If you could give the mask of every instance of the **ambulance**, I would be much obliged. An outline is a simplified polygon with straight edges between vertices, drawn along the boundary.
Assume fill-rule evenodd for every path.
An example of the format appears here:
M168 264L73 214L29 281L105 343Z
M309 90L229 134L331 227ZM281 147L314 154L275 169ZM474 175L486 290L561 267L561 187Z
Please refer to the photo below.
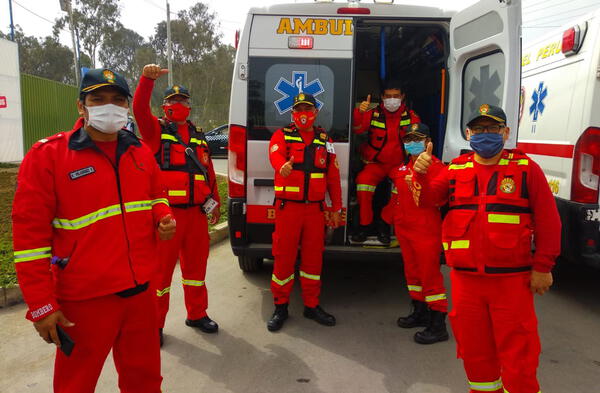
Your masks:
M275 216L273 171L268 158L268 144L274 131L291 123L292 98L301 91L316 96L319 113L316 124L325 128L333 140L341 172L345 225L327 234L324 256L340 258L359 257L368 262L385 256L399 258L399 249L393 248L352 245L350 237L358 227L355 176L363 167L357 151L362 140L352 133L352 110L371 94L373 106L378 104L381 80L393 75L404 83L409 105L433 131L434 153L447 162L469 147L464 132L466 123L483 103L502 106L508 115L508 125L516 130L518 121L521 53L521 2L517 0L482 0L461 11L380 1L368 2L351 1L345 2L317 1L310 3L285 4L250 9L237 46L230 104L228 162L229 197L228 202L230 240L241 269L248 272L260 269L264 258L272 258L271 250ZM516 133L509 141L509 147L516 145Z
M576 263L581 263L600 268L599 195L600 160L600 9L581 20L573 21L526 47L522 55L522 83L518 147L527 153L542 167L555 198L562 221L562 252L563 260Z

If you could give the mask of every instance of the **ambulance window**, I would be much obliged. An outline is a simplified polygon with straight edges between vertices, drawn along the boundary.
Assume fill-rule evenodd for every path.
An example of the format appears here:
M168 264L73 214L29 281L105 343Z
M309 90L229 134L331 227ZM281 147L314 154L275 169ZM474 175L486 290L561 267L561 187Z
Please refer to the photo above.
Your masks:
M463 83L462 122L461 120L463 136L466 128L466 123L476 114L479 107L483 104L492 105L502 107L503 100L505 65L504 54L500 51L495 51L469 60L464 68Z
M248 117L249 138L255 140L268 140L276 130L291 123L291 109L294 96L301 92L313 94L317 100L319 113L315 124L324 128L336 142L347 142L349 130L350 91L351 85L350 76L351 64L349 59L260 58L259 58L251 58L249 66Z

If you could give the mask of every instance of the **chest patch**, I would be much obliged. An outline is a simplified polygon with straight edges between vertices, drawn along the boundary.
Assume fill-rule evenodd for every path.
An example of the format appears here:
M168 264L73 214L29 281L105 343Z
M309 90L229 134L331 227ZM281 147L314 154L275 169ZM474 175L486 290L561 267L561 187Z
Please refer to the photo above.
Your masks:
M500 186L500 191L507 194L514 193L516 189L515 181L511 178L505 178L501 181Z
M71 180L75 180L82 177L95 173L95 168L92 166L88 166L90 167L83 168L69 173L69 176Z

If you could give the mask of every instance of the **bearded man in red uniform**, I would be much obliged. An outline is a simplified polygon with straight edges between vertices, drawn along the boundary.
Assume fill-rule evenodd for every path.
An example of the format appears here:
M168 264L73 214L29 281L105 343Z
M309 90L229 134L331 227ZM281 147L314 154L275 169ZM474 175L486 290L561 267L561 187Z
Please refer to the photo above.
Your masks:
M275 171L274 181L276 214L272 253L275 259L271 285L276 310L267 324L268 331L276 331L282 328L285 321L288 317L288 304L295 277L295 266L299 245L301 256L299 274L304 304L304 316L326 326L333 326L336 322L335 317L323 310L319 304L319 297L321 285L322 256L324 245L325 216L324 212L326 191L332 202L331 217L327 225L337 228L341 222L341 210L342 206L340 173L332 141L323 128L313 126L318 112L315 99L311 94L301 93L295 97L292 111L293 123L275 132L270 140L269 155L270 161Z
M406 94L399 81L394 79L386 81L382 91L380 105L373 109L369 110L371 95L354 110L353 119L353 130L355 134L361 134L368 131L367 141L360 146L361 159L366 164L356 177L357 195L360 213L360 230L351 237L353 242L360 243L366 241L368 228L373 223L373 198L377 185L390 175L391 171L404 163L404 155L402 143L407 127L411 124L420 122L420 117L406 106ZM391 241L387 230L379 230L378 239L381 243L387 244Z
M15 265L20 286L29 309L26 315L44 340L61 348L56 355L54 377L54 393L93 393L106 358L111 350L119 377L120 393L159 393L162 379L160 372L160 354L154 298L150 289L158 266L157 253L157 237L168 239L174 237L175 225L160 179L160 173L151 151L125 128L128 113L129 87L122 76L108 69L92 69L82 78L78 108L81 116L72 129L38 141L26 155L20 168L12 215Z
M427 328L414 334L414 340L422 345L449 340L445 322L448 304L443 277L440 270L441 236L441 215L438 206L424 207L417 205L414 200L412 183L407 183L405 178L412 173L415 161L431 140L429 127L421 123L416 123L411 125L403 139L405 151L409 154L408 162L392 171L390 177L394 184L390 201L382 212L382 218L387 222L394 225L395 232L401 251L408 291L412 300L413 310L408 316L398 318L397 323L400 328L412 328L420 326ZM441 171L445 170L445 166L437 157L432 157L432 164L428 170L429 176L435 176Z
M474 152L462 155L452 161L448 168L434 177L428 172L433 161L431 142L414 164L413 186L419 206L433 206L448 198L450 210L443 223L442 238L447 263L452 268L451 275L453 308L450 313L450 319L457 343L457 354L463 360L471 392L538 393L540 389L536 375L541 347L539 338L533 297L535 293L543 295L553 283L551 270L560 251L561 223L553 196L541 168L520 150L507 150L503 148L510 131L506 124L506 115L501 108L484 104L467 126L467 137ZM532 239L536 252L532 253Z
M190 111L190 93L184 86L176 85L166 90L163 103L164 117L159 119L152 115L150 104L150 100L155 80L169 71L151 63L145 66L133 100L133 109L141 135L156 156L161 172L161 176L179 229L174 239L163 243L159 248L159 256L161 263L160 276L157 280L156 292L159 314L159 324L161 345L163 341L163 329L169 306L169 296L173 272L178 259L182 270L182 281L187 312L186 326L196 327L206 333L214 333L218 331L218 325L207 315L208 299L205 278L209 251L208 214L212 225L219 221L220 213L220 202L215 174L207 143L203 133L188 119Z

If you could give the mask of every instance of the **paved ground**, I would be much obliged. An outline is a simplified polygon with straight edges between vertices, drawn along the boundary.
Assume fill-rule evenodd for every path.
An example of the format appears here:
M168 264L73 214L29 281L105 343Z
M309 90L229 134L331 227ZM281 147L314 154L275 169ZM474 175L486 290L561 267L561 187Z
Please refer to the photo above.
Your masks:
M224 242L212 248L208 277L210 296L210 315L222 325L218 335L205 335L185 326L181 288L174 287L172 309L168 317L163 358L164 391L170 393L276 393L463 393L467 392L461 364L456 358L453 341L425 347L412 343L413 330L401 330L394 325L398 314L407 311L409 301L405 291L399 263L364 261L360 262L328 261L323 274L324 286L322 305L338 317L338 327L323 327L303 318L297 288L291 307L292 315L283 330L275 334L267 332L265 323L272 311L269 283L271 266L268 262L261 273L244 275L238 268L228 244ZM566 270L559 273L554 291L538 299L544 353L541 358L540 375L544 393L588 393L600 390L600 272ZM29 322L23 319L24 306L16 306L0 312L0 393L50 392L53 349L38 338ZM110 358L100 379L97 392L116 392L116 377Z
M220 174L227 175L227 166L228 160L227 162L227 157L214 157L213 160L213 164L216 172Z

